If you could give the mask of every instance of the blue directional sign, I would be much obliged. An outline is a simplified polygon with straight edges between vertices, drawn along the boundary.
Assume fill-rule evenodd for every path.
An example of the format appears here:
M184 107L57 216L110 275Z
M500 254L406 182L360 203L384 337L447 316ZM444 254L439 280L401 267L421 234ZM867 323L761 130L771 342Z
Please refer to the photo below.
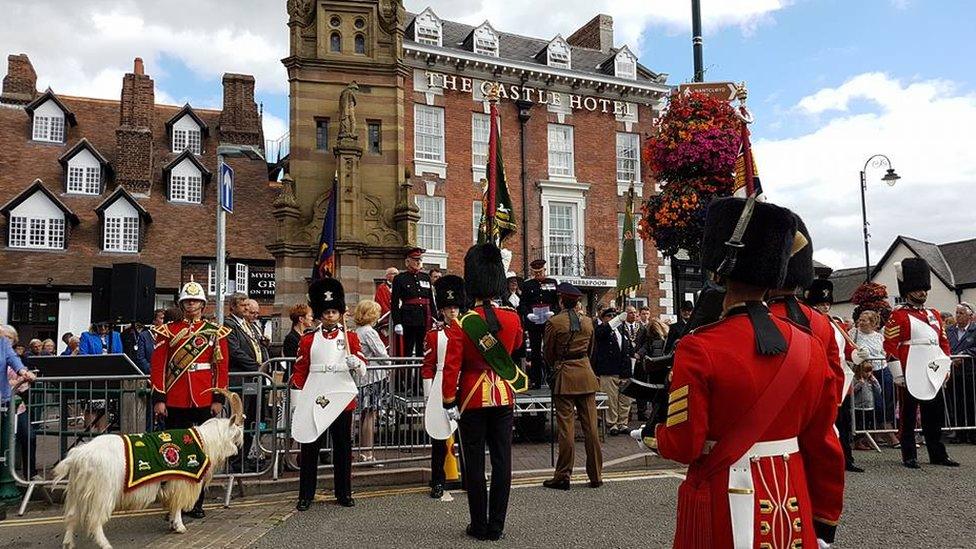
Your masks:
M221 164L219 176L219 195L220 205L227 213L233 213L234 191L234 171L228 164Z

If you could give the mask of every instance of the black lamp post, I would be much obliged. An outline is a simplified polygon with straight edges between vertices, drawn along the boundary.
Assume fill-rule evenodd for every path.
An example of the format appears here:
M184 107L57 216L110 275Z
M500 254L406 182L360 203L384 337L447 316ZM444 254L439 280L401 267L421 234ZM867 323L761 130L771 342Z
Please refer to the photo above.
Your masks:
M870 264L868 223L866 213L866 209L865 196L867 184L866 174L869 164L874 168L887 167L887 171L881 179L890 186L893 186L900 178L893 168L890 160L886 155L880 154L875 154L866 161L864 167L860 172L860 183L863 229L865 259L865 282L870 281Z

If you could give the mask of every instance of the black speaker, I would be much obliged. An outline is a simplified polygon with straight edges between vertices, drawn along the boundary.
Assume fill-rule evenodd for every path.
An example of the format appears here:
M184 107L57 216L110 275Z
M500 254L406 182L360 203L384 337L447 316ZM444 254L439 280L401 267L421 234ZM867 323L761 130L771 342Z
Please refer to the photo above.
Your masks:
M93 267L92 272L91 322L109 321L110 315L111 285L113 268Z
M152 267L138 263L113 264L111 280L110 320L117 324L139 322L147 325L152 323L155 303L156 283L156 270Z

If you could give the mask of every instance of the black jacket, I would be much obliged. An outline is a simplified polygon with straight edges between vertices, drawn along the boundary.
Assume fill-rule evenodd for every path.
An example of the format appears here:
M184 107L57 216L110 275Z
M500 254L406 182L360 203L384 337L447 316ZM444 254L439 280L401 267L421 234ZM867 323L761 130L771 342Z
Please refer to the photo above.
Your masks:
M429 327L429 318L433 317L435 305L432 285L428 274L420 271L416 272L405 271L398 274L392 282L391 297L391 309L392 323L413 327ZM426 304L421 304L417 302L409 303L416 300L426 300Z
M618 328L622 334L630 340L631 346L631 355L640 362L647 353L648 337L648 333L647 328L638 321L633 323L633 334L629 334L627 328L627 323L623 322Z
M595 327L594 335L593 350L591 358L591 363L594 373L599 376L618 376L622 378L628 378L632 376L631 358L633 351L629 340L619 328L616 334L607 322ZM620 344L617 338L618 333L620 337Z
M229 372L242 372L247 371L252 372L260 370L261 366L268 358L268 350L260 344L260 341L254 339L246 333L244 328L235 317L231 316L226 319L224 325L232 330L227 338L229 358ZM256 354L255 346L260 351Z

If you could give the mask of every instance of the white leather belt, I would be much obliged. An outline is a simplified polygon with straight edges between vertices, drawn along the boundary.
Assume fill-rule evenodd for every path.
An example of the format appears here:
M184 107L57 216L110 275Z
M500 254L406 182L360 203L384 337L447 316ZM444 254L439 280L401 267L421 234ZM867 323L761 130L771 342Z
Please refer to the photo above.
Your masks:
M211 370L211 364L196 363L189 366L187 370L189 372L200 371Z
M938 341L933 338L917 338L901 342L900 343L901 346L920 345L937 345Z
M755 491L751 463L755 459L766 457L786 457L799 451L797 437L788 439L757 442L742 455L729 469L728 494L734 548L739 549L752 549L754 542L755 503ZM710 451L715 442L706 440L706 450Z
M331 373L339 371L347 368L340 368L340 366L335 364L311 364L309 368L309 373Z

